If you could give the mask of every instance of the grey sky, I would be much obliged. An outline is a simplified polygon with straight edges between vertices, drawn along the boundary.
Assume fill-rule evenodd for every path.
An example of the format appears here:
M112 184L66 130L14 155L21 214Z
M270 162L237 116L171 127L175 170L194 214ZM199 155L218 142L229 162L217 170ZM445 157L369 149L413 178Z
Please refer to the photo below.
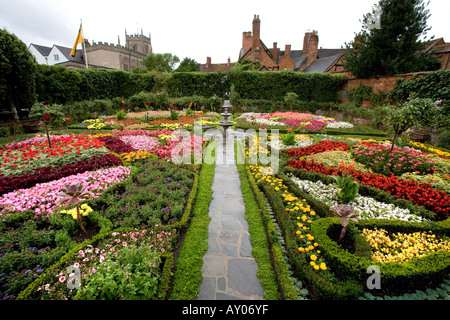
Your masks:
M224 1L190 0L147 1L137 0L76 0L0 0L0 26L15 34L28 45L34 43L49 46L56 44L72 48L82 18L85 39L117 44L119 35L122 46L125 42L125 28L129 34L138 33L142 28L145 35L151 33L153 50L157 53L169 52L182 58L189 57L203 64L209 55L214 63L226 62L229 56L233 62L237 60L242 41L242 32L251 31L253 15L258 14L261 20L261 38L269 48L275 41L282 50L286 44L291 44L293 50L301 49L304 33L309 30L319 30L319 46L326 48L338 48L353 39L355 33L361 29L360 19L367 13L378 0L343 0L339 1L325 0L304 1L230 0ZM427 36L443 37L450 43L450 0L431 0L428 8L431 14L428 24L432 27Z

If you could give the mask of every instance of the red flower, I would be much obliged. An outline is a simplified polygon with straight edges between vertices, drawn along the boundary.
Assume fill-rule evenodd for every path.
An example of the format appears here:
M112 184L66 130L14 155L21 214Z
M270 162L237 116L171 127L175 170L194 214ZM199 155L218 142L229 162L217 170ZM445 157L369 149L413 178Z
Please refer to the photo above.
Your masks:
M49 108L49 105L45 105L46 108Z
M71 120L69 117L65 119L66 122L70 122Z
M45 120L49 120L50 119L50 115L48 114L44 114L43 117Z

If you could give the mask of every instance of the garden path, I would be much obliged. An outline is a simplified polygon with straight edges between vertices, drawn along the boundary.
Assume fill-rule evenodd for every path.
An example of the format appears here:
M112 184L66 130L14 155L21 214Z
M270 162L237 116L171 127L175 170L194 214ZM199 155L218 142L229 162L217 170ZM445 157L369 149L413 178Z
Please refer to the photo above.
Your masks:
M256 262L251 253L252 249L248 227L248 223L245 217L245 207L240 186L240 180L235 161L233 143L227 145L222 140L222 134L215 135L218 146L216 150L216 163L214 180L212 185L213 197L209 207L209 215L211 219L209 227L208 249L203 258L203 265L202 270L203 280L197 300L232 300L236 299L251 300L263 299L264 291L256 274L258 269ZM234 139L234 135L229 135L228 139Z

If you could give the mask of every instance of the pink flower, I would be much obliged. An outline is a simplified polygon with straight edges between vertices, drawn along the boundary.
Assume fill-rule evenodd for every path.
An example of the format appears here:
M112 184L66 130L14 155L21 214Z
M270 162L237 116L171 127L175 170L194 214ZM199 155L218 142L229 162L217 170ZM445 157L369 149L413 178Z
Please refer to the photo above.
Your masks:
M65 276L61 276L59 279L59 283L60 281L61 283L65 281L66 277L65 279Z

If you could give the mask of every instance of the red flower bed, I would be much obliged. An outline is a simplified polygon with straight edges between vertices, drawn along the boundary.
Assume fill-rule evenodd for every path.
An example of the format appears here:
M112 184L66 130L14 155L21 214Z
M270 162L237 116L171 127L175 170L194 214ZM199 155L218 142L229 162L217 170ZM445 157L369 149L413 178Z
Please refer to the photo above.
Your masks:
M111 154L107 154L100 156L96 156L86 159L81 160L76 163L65 165L61 167L43 167L34 169L32 173L28 173L18 176L5 176L0 175L0 194L7 193L19 189L28 188L37 184L59 179L71 175L99 169L107 167L119 166L122 164L120 158Z
M290 157L294 157L298 158L304 156L319 153L326 152L324 151L339 150L346 151L350 149L349 145L346 143L337 141L329 140L322 140L317 144L297 149L289 149L285 151Z
M419 184L412 180L399 180L394 174L389 177L377 174L364 173L360 171L351 171L350 174L354 179L362 184L371 186L383 190L387 192L396 198L400 198L411 201L414 204L422 206L431 211L437 214L438 219L450 216L450 197L445 193L438 190L434 190L430 184L424 183ZM340 168L329 168L320 163L305 160L289 159L287 166L299 169L316 172L328 175L342 175L344 170Z
M124 142L119 138L111 136L101 136L103 137L98 137L97 139L103 142L108 149L118 154L127 153L135 151L137 151L138 150L127 144Z

